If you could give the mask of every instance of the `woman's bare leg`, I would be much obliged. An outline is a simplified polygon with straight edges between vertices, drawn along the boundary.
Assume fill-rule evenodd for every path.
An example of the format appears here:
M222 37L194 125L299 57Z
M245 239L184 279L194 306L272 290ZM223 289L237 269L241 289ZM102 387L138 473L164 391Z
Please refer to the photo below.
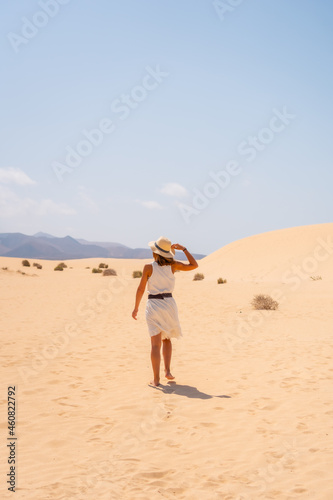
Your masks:
M160 334L152 336L151 339L151 361L153 370L154 378L154 380L150 383L153 385L157 386L159 385L160 377L160 360L161 338L161 332Z
M170 339L164 339L163 342L163 354L165 369L165 377L170 380L173 380L175 377L171 374L170 370L170 366L172 353L172 344Z

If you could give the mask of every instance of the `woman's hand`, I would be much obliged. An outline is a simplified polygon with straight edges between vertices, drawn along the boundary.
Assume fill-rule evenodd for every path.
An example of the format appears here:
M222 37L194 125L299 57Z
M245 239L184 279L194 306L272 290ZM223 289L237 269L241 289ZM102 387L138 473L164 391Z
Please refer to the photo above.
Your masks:
M139 309L135 308L132 313L132 317L136 320L137 320L137 316L136 318L138 311L138 310Z
M174 249L183 251L185 248L184 246L180 245L177 243L176 244L172 244L171 247L172 248Z

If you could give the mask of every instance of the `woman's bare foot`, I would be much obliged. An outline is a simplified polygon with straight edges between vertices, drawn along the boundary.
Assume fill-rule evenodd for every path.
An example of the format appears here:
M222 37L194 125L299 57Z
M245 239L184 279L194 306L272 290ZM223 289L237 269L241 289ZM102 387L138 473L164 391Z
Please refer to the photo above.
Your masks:
M151 381L149 385L156 386L156 387L160 385L160 384L159 380L155 381L154 379L153 381Z
M165 377L169 380L174 380L175 378L171 373L170 371L165 373Z

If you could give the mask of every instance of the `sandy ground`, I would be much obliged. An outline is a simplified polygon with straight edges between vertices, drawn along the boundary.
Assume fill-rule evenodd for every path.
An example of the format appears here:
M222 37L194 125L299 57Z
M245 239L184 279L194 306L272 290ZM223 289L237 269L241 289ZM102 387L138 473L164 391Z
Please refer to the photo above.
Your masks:
M90 272L102 259L67 261L68 268L61 272L52 271L56 262L40 261L44 269L22 268L21 259L0 257L1 335L1 410L0 497L35 500L95 499L128 500L138 499L235 500L287 499L332 500L333 496L333 401L332 396L333 250L330 246L333 224L322 224L257 235L228 245L202 260L198 270L176 274L176 298L184 338L173 342L173 370L177 383L170 384L162 377L162 385L156 389L147 385L151 377L149 338L144 317L145 299L141 303L137 322L131 316L138 279L132 279L132 272L150 260L103 260L117 271L118 277L105 277ZM7 386L15 386L17 411L16 446L16 494L7 491L8 455ZM277 311L253 311L251 301L256 293L274 294L280 305ZM192 281L196 272L204 272L205 280ZM227 284L217 285L218 277L227 278Z

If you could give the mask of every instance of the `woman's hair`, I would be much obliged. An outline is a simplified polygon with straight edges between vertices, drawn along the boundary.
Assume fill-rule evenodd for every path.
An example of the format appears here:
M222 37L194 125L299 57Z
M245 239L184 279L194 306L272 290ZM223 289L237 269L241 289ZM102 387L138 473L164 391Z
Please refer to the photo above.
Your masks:
M153 254L156 256L156 261L160 267L161 266L171 265L175 262L173 258L166 258L156 253Z

